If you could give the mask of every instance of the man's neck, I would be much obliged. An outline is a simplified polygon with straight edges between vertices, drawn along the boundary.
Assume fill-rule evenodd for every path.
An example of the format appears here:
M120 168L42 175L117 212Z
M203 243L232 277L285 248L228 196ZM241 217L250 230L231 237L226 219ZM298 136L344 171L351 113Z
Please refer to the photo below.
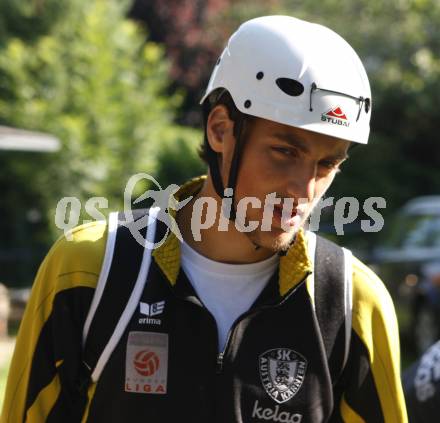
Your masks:
M219 231L219 216L221 208L221 200L216 193L211 179L209 175L202 188L186 206L177 213L177 221L179 228L186 243L199 253L206 257L216 261L225 263L238 264L258 262L267 258L274 254L274 252L265 248L256 249L255 246L245 234L237 230L233 221L229 221L228 229L225 231ZM209 228L200 231L200 241L195 241L191 226L193 207L195 202L202 197L213 198L216 203L216 214L215 223ZM207 218L203 214L202 219Z

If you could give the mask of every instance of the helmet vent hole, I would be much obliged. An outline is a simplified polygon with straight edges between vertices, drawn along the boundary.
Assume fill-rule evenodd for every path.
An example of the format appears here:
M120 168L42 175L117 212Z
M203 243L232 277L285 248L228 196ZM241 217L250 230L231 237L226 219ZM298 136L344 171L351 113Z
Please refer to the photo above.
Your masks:
M245 109L246 108L250 108L252 103L251 102L250 100L246 100L244 104Z
M220 56L217 60L216 65L217 66L220 64L221 60Z
M304 91L304 86L299 81L289 78L278 78L276 81L277 86L286 94L290 96L295 96L293 97L300 96Z
M262 72L258 72L256 76L257 80L259 80L263 79L264 75L264 73Z
M371 105L371 101L368 97L365 101L365 112L368 113L370 109Z

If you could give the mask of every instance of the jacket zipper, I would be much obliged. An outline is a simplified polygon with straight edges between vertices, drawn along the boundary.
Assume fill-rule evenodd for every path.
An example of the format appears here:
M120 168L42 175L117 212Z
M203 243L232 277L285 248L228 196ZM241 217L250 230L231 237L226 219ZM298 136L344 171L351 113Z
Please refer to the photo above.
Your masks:
M282 300L278 303L274 304L261 306L255 309L247 311L235 320L230 329L227 336L225 345L222 351L219 352L217 356L217 375L221 374L223 370L224 361L224 357L230 344L230 340L234 331L236 327L242 320L251 315L259 312L266 309L273 308L277 307L281 305L304 283L311 272L307 272L303 279L293 288L288 292L284 296Z
M230 343L230 339L234 331L236 326L244 319L254 313L257 313L263 310L270 308L274 308L281 305L304 283L311 272L306 272L303 278L297 285L287 292L279 303L261 306L255 309L247 311L235 320L230 329L228 333L225 345L222 351L217 354L216 367L216 372L219 376L222 373L224 365L224 357L226 353ZM160 271L166 280L167 277L160 268ZM175 296L173 289L169 286L169 287Z
M228 333L225 344L223 350L218 353L217 358L217 374L221 374L223 370L224 358L230 343L230 339L237 325L244 319L253 313L257 313L265 309L275 307L280 304L261 306L251 311L248 311L244 313L234 321Z

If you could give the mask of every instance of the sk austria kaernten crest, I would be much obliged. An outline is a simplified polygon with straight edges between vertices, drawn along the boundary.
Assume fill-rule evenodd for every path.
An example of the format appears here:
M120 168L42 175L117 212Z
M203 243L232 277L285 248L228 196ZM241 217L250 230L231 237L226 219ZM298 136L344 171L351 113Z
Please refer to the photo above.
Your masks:
M261 381L268 395L278 403L283 403L291 399L300 389L304 380L307 366L307 360L300 354L293 350L285 348L277 348L266 351L259 356L259 366Z

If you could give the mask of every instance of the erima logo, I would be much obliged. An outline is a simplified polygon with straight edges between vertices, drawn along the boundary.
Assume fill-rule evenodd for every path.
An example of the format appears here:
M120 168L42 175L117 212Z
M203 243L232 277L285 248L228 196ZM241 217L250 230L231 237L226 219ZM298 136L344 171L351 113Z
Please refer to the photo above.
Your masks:
M151 318L151 317L159 315L163 313L165 306L165 301L162 301L151 304L140 302L140 313L144 315L150 317L144 318L139 318L139 324L148 324L159 325L162 323L161 319Z
M348 127L350 124L346 115L342 110L340 106L338 106L334 108L321 115L321 119L322 121L330 123Z
M145 315L148 316L155 316L163 313L165 305L165 301L161 301L156 303L151 304L140 302L140 313Z

